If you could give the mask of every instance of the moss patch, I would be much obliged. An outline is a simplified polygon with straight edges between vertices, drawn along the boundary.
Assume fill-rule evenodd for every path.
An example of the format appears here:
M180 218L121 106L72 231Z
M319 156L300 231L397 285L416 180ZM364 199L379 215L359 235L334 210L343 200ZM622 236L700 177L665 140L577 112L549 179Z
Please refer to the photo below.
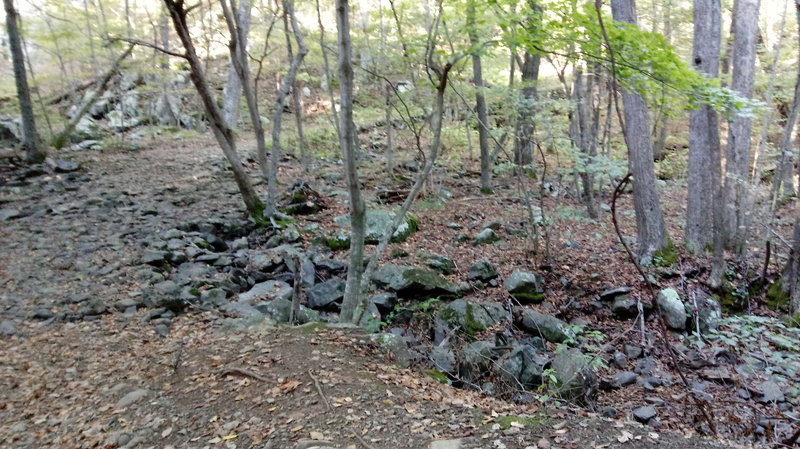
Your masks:
M766 294L767 306L772 310L787 310L789 303L789 293L783 290L782 280L779 279L770 286Z
M424 371L426 375L440 383L445 384L449 384L449 379L446 374L438 370L434 369L429 369Z
M507 416L502 416L495 419L495 423L499 425L502 430L507 430L516 424L521 425L527 428L533 428L541 425L546 421L546 417L542 416L526 416L511 415Z
M678 260L678 256L676 248L674 244L670 241L667 245L660 249L655 252L653 256L653 265L660 267L669 267L675 264Z
M528 304L526 303L538 304L544 301L544 293L514 293L510 295L519 301L519 302Z

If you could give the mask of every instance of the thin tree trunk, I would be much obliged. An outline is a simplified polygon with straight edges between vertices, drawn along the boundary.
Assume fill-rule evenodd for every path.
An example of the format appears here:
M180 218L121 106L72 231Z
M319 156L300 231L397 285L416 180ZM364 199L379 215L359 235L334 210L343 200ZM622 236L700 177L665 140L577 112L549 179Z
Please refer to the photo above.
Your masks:
M637 224L638 254L643 263L651 263L655 253L668 245L669 239L667 234L657 189L650 134L651 130L647 104L641 95L623 88L622 95L624 110L624 137L628 148L629 164L634 180L634 190L633 199ZM636 25L636 13L634 0L612 0L612 12L614 20Z
M301 94L298 84L295 79L291 86L292 106L295 119L298 138L300 160L305 172L309 172L309 162L306 153L306 148L303 130L303 116ZM284 24L284 32L286 40L287 51L287 55L290 65L294 59L293 50L287 15L285 13L283 18Z
M298 47L298 51L291 63L288 71L281 81L276 100L275 111L273 115L272 142L268 178L267 201L266 212L268 216L274 215L276 204L276 195L278 167L281 150L280 137L283 111L285 99L295 80L298 69L308 51L308 47L304 43L294 11L294 3L290 0L283 0L284 13L290 22Z
M685 234L686 246L692 253L697 253L711 246L713 242L714 224L714 209L721 206L714 199L721 182L721 160L718 116L712 107L705 103L690 112L690 125L688 167L688 192ZM721 7L720 0L694 0L694 28L693 61L694 68L706 77L713 78L718 77L721 36Z
M585 76L587 82L583 83L584 77L582 70L578 68L575 75L573 94L577 105L573 115L577 126L575 140L578 144L585 169L579 173L582 182L583 198L589 217L596 220L599 216L594 195L594 174L588 169L597 154L597 136L598 128L597 117L594 113L597 109L592 106L592 99L595 75L590 73Z
M197 54L190 35L187 20L187 11L183 0L163 0L169 12L176 31L185 49L185 56L190 68L190 77L198 93L215 137L221 149L231 165L234 178L249 213L255 220L259 221L263 219L264 205L259 199L239 158L232 130L228 127L205 76L202 63Z
M800 65L798 65L798 72L793 99L792 106L786 120L780 147L780 158L773 181L772 196L772 204L776 204L782 188L785 196L790 197L796 194L794 186L792 166L793 154L797 150L792 145L792 136L800 109ZM796 3L796 14L799 21L800 19L800 3ZM800 20L798 23L798 37L800 41ZM800 63L800 56L797 61Z
M394 144L393 140L394 128L392 121L392 99L393 91L390 86L385 86L384 89L386 133L386 154L387 170L390 176L392 176L394 171Z
M481 169L480 188L481 192L488 193L491 191L491 156L489 146L489 137L487 107L483 89L483 81L481 59L479 51L480 44L478 33L476 15L476 0L469 0L467 4L467 24L469 32L470 45L472 46L472 55L473 77L476 88L476 110L478 122L478 127L480 154L480 163Z
M724 206L726 206L725 221L726 243L742 256L746 248L744 237L744 229L746 222L746 217L750 212L747 207L749 165L750 161L750 143L752 124L751 118L739 115L733 118L729 126L726 166ZM743 97L751 98L754 84L756 49L760 0L736 0L737 8L734 12L736 24L734 31L734 45L732 59L733 70L731 88Z
M23 137L22 145L26 159L30 162L40 162L45 158L46 154L36 127L35 121L22 48L21 34L19 28L19 18L13 4L13 0L3 0L6 18L6 28L8 36L16 87L22 119Z
M134 46L132 43L112 64L111 69L107 71L96 88L83 103L74 116L70 118L64 130L54 137L52 143L56 149L62 148L66 143L77 125L89 110L102 95L106 89L113 76L119 72L119 68L123 60L129 56L132 52Z
M232 58L231 65L228 71L228 75L226 84L223 89L223 114L227 124L230 128L235 130L238 126L240 110L240 100L242 92L242 80L236 68L236 63ZM251 5L250 0L241 0L234 13L236 16L234 19L237 24L237 28L241 28L241 37L237 40L237 44L246 50L251 14Z
M536 83L538 79L538 75L541 57L537 54L532 54L526 50L522 58L521 69L521 81L523 84L520 100L518 107L515 135L514 158L514 163L520 166L530 164L533 158L532 155L534 128L533 117L535 108L534 107L537 94ZM540 24L541 15L539 10L535 10L534 14L537 15L538 19L532 19L535 23Z
M325 28L322 22L319 0L315 0L318 23L320 31L319 40L324 66L324 72L326 80L326 85L327 91L331 105L331 113L338 138L341 139L341 132L339 126L339 120L333 87L329 61L325 38Z
M653 150L654 160L659 161L663 159L665 155L666 139L668 134L669 116L663 112L663 106L660 116L660 121L655 138ZM671 0L668 0L664 8L664 36L667 42L671 44L672 36L672 27L671 16L672 4Z
M366 223L366 211L365 204L360 191L357 162L355 152L355 126L353 120L353 83L352 46L350 33L349 10L348 0L336 0L336 16L338 32L340 97L341 103L340 144L343 152L350 203L351 230L349 263L344 296L340 317L341 322L353 322L356 309L359 304L359 296L363 270L364 243Z

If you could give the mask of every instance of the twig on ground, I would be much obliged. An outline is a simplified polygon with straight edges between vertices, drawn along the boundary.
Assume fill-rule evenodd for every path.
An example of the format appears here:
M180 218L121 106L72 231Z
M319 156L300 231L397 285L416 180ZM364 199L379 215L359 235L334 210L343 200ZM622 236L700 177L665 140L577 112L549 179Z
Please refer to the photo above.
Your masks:
M228 375L237 376L247 377L255 379L264 382L268 382L268 379L256 373L240 367L228 367L222 368L219 372L219 376L223 377Z
M314 383L314 384L319 395L323 401L328 411L332 411L332 407L330 403L325 395L317 378L316 378L311 370L308 370L308 373Z

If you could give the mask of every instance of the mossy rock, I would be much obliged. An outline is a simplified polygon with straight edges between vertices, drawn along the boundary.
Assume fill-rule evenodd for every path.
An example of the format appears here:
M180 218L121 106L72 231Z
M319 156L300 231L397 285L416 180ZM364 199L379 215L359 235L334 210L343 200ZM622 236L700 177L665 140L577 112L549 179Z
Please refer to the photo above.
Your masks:
M365 243L374 245L379 243L380 240L390 227L395 217L395 212L387 210L368 210L366 213L366 224ZM410 235L418 230L419 226L417 216L409 215L400 224L393 234L390 240L391 243L401 243L407 240ZM351 224L350 215L342 215L333 220L341 229L349 229Z
M449 379L447 375L439 370L435 369L428 369L423 372L429 377L442 384L449 384Z

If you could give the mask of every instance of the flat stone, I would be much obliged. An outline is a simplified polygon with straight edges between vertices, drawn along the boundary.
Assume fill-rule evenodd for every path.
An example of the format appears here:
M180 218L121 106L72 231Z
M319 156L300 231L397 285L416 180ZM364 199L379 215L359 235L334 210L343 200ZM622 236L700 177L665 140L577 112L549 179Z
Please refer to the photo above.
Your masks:
M602 292L599 296L601 301L610 301L614 299L618 296L626 295L631 292L631 287L623 286Z
M124 396L115 404L115 408L118 409L125 408L147 396L150 392L146 389L138 389L140 390L135 390L129 393Z
M0 322L0 337L7 337L12 336L17 334L17 330L16 326L13 321L7 320L3 320L5 321Z
M654 406L650 405L639 407L632 411L633 416L635 420L641 423L645 424L657 415L657 412Z
M762 403L777 402L783 402L785 398L782 388L774 381L766 381L759 384L758 389L762 396L758 401Z
M449 440L437 440L430 443L427 449L460 449L462 446L462 439L451 439Z
M629 371L621 371L616 373L613 377L612 386L618 388L634 384L637 379L636 373Z

